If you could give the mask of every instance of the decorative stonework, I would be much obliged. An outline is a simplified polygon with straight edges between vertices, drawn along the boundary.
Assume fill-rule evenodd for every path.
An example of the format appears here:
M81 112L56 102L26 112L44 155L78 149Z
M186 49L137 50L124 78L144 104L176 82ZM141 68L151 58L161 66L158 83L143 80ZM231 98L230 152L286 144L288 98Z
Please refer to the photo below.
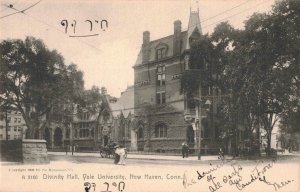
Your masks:
M26 140L22 140L22 144L23 162L25 164L42 164L49 163L48 155L47 154L46 141L44 140L36 140L24 139Z

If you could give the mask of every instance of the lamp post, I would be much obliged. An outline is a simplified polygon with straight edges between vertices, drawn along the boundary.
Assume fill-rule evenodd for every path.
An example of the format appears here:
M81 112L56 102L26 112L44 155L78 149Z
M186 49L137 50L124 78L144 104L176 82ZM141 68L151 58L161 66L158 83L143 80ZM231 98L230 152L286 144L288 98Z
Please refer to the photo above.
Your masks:
M196 133L198 132L198 137L197 141L198 141L197 145L198 153L198 160L201 160L201 148L202 132L202 103L201 88L199 88L200 97L198 98L193 98L198 101L198 103L196 111L197 114L196 115L198 119L198 125L196 127L197 132ZM211 102L208 98L205 103L205 105L211 106Z

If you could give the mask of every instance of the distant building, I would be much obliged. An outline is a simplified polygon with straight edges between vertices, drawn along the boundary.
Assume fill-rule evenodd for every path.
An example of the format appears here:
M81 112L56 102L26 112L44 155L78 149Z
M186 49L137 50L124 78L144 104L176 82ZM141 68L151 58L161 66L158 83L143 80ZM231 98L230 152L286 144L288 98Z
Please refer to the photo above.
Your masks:
M53 108L51 113L47 117L48 119L45 127L40 131L37 130L40 139L46 139L48 147L53 149L57 148L59 149L68 147L72 145L76 146L76 150L92 150L97 149L98 118L99 114L99 108L92 112L83 107L74 104L70 104L65 107L70 107L72 112L68 114L62 113L55 113L55 108Z
M8 130L8 136L7 140L12 140L21 139L25 138L25 134L26 130L27 129L26 124L22 116L21 112L14 110L8 110L7 113L7 120L6 117L6 112L4 111L1 112L0 117L0 140L6 140L6 127Z
M130 86L123 92L121 94L120 98L111 97L110 95L105 92L101 92L104 95L103 108L100 113L99 122L99 135L100 145L105 146L111 142L116 142L131 150L136 150L137 146L136 139L136 134L132 128L133 124L132 123L134 119L134 96L133 98L134 91L134 87Z

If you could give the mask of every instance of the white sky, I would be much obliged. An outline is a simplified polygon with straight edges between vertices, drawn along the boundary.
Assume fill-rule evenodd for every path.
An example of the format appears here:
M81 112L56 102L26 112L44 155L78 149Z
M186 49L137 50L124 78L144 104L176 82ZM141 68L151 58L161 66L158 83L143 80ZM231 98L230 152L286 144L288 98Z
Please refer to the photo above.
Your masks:
M173 22L179 19L182 23L182 30L186 30L188 22L190 5L194 5L190 0L182 1L169 0L161 1L105 1L79 0L75 1L67 0L63 1L53 0L42 0L39 4L26 11L26 15L20 13L0 19L0 40L11 38L18 38L25 39L26 36L32 36L42 39L49 48L58 50L66 60L66 64L72 62L78 65L79 69L84 72L85 86L87 89L94 85L107 87L109 94L117 96L126 89L127 85L132 85L134 79L132 66L134 65L142 42L142 32L149 29L151 41L152 40L173 34ZM262 12L269 11L275 0L199 0L200 20L203 21L202 26L203 33L211 33L216 24L223 19L228 20L236 28L243 28L243 21L255 12ZM16 11L4 6L11 4L18 10L25 9L39 0L1 0L0 17L7 15ZM84 22L86 19L99 21L105 19L108 21L108 28L104 31L94 23L92 32L89 31L89 24ZM99 36L80 38L70 37L67 35L73 35L71 24L74 19L76 20L76 31L75 35L83 35L99 33ZM65 33L65 28L60 24L63 19L69 20L68 34ZM205 20L234 7L243 4L232 10L206 21Z

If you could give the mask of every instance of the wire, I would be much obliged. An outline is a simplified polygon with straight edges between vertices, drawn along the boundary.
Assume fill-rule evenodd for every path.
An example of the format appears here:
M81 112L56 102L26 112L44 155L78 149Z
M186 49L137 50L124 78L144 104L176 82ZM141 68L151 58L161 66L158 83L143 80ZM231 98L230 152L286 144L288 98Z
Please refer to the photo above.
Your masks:
M14 14L18 13L22 13L27 16L34 20L39 22L43 24L48 26L49 27L54 29L59 32L63 33L65 36L65 32L64 32L49 24L43 21L29 15L24 12L24 10L28 10L29 8L29 7L21 11L13 7L8 7L10 8L17 11L19 11ZM86 42L76 38L74 39L82 43L83 43L88 46L101 52L103 51L98 48L88 43L86 43ZM33 4L31 7L30 5L30 8L34 6ZM43 0L40 0L38 3L41 1ZM37 4L36 2L35 6Z
M247 3L249 3L249 1L247 1L245 2L240 4L236 6L231 8L219 13L218 14L208 18L201 21L200 23L202 23L216 17L221 15L227 12L237 8Z
M211 24L204 26L203 28L209 27L210 26L221 22L230 18L238 15L254 8L260 5L267 3L267 2L271 0L266 0L268 1L265 1L262 3L256 5L250 8L244 10L235 14L220 20Z
M35 6L43 0L41 0L37 2L26 8L22 10L18 10L14 8L12 4L8 5L6 5L8 9L9 8L12 9L17 11L18 12L13 13L0 17L0 19L2 19L16 14L21 13L25 14L25 10L26 11L30 9Z

